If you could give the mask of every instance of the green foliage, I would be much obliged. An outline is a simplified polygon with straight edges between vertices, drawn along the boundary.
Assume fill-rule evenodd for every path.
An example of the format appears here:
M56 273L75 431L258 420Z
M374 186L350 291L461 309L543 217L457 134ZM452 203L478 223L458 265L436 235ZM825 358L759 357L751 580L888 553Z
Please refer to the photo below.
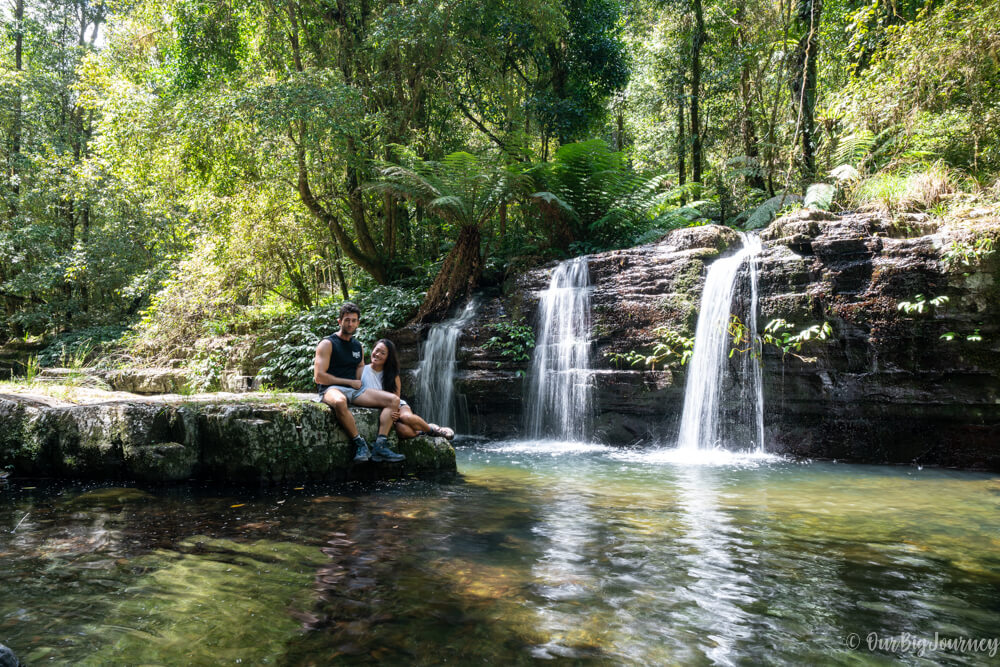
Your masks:
M912 161L943 158L950 166L975 170L1000 168L1000 134L997 130L1000 63L994 56L1000 46L1000 35L994 28L1000 4L996 1L948 0L940 3L926 3L906 21L877 32L879 39L870 46L870 65L838 93L834 108L849 118L853 126L852 136L868 138L891 132L894 138L886 143L881 157L873 157L866 166L872 167L902 158ZM854 25L858 27L869 25L863 21Z
M188 390L193 393L216 391L221 388L222 374L226 367L227 348L219 349L199 349L192 357L188 359L186 367L192 377L188 384Z
M930 307L941 307L950 300L948 296L942 295L934 298L926 299L923 294L917 294L913 301L900 301L897 305L897 310L904 312L909 315L915 313L923 315L926 309L929 313Z
M830 210L832 204L837 191L836 186L825 183L813 183L808 187L803 202L803 208L812 208L822 210Z
M262 382L274 387L307 390L313 389L313 362L316 346L322 338L335 333L339 328L337 321L341 303L337 302L307 310L274 326L261 345L263 352L259 358L262 363L258 376ZM379 286L351 296L361 310L361 324L356 336L369 353L375 341L391 329L401 326L414 314L420 303L422 294L392 286Z
M25 365L23 379L26 383L30 384L34 382L41 369L41 365L37 355L29 356Z
M783 360L789 354L805 362L813 362L815 358L799 356L803 347L812 341L824 341L832 335L832 328L829 322L809 326L796 332L795 325L781 318L772 319L765 327L763 332L755 341L751 339L749 328L736 316L732 316L729 325L729 332L732 342L729 357L738 352L742 354L747 353L757 356L764 345L770 345L781 351Z
M119 344L126 330L123 326L101 326L87 328L61 334L39 353L36 360L39 367L51 367L58 366L71 368L84 366L88 361L106 354Z
M173 4L174 23L177 27L173 53L175 84L184 89L192 89L217 77L231 75L239 69L241 61L247 56L241 39L240 20L235 13L235 3L212 0L183 0Z
M535 338L533 328L522 321L520 322L498 322L490 325L490 329L494 334L483 344L486 348L498 352L505 361L512 363L523 363L531 360L531 355L535 346Z
M979 237L972 241L954 240L944 252L942 258L943 262L949 269L970 268L979 264L988 257L994 254L996 250L994 239L987 237Z
M686 336L668 327L659 327L654 330L657 338L649 354L632 350L625 353L608 353L607 357L610 362L620 367L624 364L634 367L641 367L648 370L655 370L657 366L678 369L686 364L693 353L694 343L694 338Z
M563 0L562 6L568 30L562 44L534 52L534 59L540 70L540 81L552 82L548 86L535 90L528 103L545 131L565 143L587 137L597 121L605 115L608 97L627 86L630 73L628 59L621 37L625 6L616 0Z
M465 152L456 152L445 156L440 162L412 159L412 166L388 165L381 170L381 181L372 185L372 189L385 191L426 207L428 211L441 217L459 227L479 227L492 217L499 206L510 198L512 194L526 187L527 181L516 169L498 167L481 158Z
M950 169L939 162L924 168L909 170L883 171L859 182L850 189L848 199L850 204L862 209L886 212L920 211L932 209L946 200L956 189L956 177Z
M550 241L554 245L568 246L571 242L586 242L594 249L617 247L649 229L678 227L678 213L669 210L669 196L665 176L645 177L632 170L621 153L611 151L602 139L564 145L558 149L552 162L538 165L531 172L539 191L532 196L540 208Z
M744 225L745 230L753 230L765 227L773 221L780 210L791 204L802 201L802 197L798 195L790 194L774 196L764 202L754 210Z
M978 327L970 334L966 334L963 339L968 342L981 342L983 338ZM952 341L959 337L959 334L952 332L946 332L940 336L940 340Z

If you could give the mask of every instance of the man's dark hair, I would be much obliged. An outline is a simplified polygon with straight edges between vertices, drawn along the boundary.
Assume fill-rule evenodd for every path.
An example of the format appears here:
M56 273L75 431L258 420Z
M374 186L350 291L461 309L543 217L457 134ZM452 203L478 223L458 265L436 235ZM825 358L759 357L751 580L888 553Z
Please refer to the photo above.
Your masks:
M337 319L342 319L346 314L351 313L357 314L359 318L361 313L360 308L352 302L344 302L340 309L340 313Z

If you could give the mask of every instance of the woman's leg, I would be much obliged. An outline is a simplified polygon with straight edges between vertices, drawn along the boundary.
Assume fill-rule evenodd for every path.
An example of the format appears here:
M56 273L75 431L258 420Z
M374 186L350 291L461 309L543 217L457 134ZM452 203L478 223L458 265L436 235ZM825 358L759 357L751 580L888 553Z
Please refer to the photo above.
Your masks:
M411 408L406 404L400 407L400 414L399 419L396 423L396 432L399 437L405 439L415 437L418 432L427 430L428 426L423 420L413 413Z
M362 407L369 407L382 408L379 420L379 435L388 435L394 421L394 415L399 409L400 405L398 396L393 393L374 389L367 389L354 398L353 404Z

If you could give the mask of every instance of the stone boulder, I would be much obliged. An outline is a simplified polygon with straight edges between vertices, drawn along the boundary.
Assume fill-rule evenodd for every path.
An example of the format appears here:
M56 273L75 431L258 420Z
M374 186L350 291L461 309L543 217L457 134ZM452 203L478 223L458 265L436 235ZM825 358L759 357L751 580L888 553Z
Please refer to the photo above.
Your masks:
M196 478L242 483L253 482L276 483L313 479L336 480L416 473L455 472L455 450L444 439L423 437L398 442L394 433L389 439L395 449L408 457L402 464L352 464L354 448L326 405L314 401L310 394L206 394L189 396L167 395L148 397L97 390L67 390L73 400L23 392L0 394L0 467L13 466L14 475L125 479L165 482ZM361 433L372 443L377 431L377 409L352 408Z
M112 390L140 394L168 394L184 392L189 385L191 378L185 370L176 368L129 368L104 372L102 377Z

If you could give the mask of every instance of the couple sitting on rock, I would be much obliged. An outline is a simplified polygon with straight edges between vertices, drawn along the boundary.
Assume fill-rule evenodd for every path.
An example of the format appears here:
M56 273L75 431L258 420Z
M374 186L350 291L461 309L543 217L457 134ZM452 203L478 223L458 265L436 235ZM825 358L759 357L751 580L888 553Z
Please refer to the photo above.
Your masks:
M398 462L404 460L405 456L390 450L386 438L394 424L399 438L410 438L419 435L453 438L455 433L449 428L429 424L412 412L407 403L400 398L399 361L394 344L387 339L380 339L371 351L371 364L365 366L362 345L353 338L360 322L360 310L355 304L347 302L342 305L338 319L339 332L323 339L317 346L314 361L314 380L318 386L320 400L331 406L338 421L356 445L355 462L374 461ZM353 416L349 409L350 404L362 407L381 408L378 435L371 449L363 436L359 433Z

